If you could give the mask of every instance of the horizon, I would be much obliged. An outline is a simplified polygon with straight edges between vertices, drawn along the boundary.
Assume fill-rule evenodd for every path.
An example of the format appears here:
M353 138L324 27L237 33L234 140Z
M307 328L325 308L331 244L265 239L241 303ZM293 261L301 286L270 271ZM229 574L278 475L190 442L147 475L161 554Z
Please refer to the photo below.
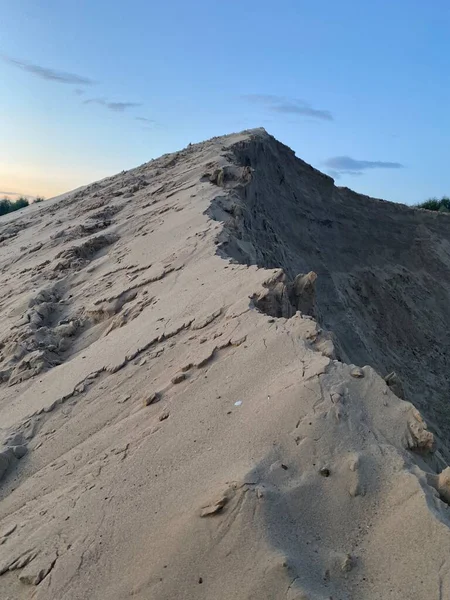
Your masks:
M236 1L213 7L202 0L190 8L178 0L163 6L149 6L141 0L133 0L124 13L120 5L99 0L94 6L86 2L71 8L51 0L42 7L28 0L12 6L4 0L0 54L0 76L8 93L0 97L0 128L4 149L0 161L0 197L53 197L212 137L262 126L281 142L294 150L297 157L335 178L336 184L370 196L411 205L450 193L450 175L446 166L446 138L450 128L447 112L450 85L441 74L448 72L450 42L444 34L450 24L450 8L441 0L429 8L416 1L401 0L394 6L384 0L375 6L361 6L346 0L338 6L327 0L319 7L284 1L275 14L266 0L242 5ZM225 32L234 7L239 16ZM33 43L39 30L39 45Z

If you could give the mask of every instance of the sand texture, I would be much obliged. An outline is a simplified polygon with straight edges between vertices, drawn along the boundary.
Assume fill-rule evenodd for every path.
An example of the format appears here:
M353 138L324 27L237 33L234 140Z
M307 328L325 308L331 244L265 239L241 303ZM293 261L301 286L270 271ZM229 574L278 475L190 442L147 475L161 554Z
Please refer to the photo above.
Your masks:
M332 179L307 165L263 130L252 130L204 142L0 219L0 600L450 600L450 394L448 361L450 353L450 217L369 198L335 186Z

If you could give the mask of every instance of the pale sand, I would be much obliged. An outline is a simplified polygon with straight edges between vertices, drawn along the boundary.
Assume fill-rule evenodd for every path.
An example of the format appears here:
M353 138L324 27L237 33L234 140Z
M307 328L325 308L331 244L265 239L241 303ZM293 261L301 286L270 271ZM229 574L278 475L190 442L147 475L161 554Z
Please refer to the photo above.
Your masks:
M0 220L1 348L0 422L3 451L0 455L0 594L2 600L246 599L259 600L442 600L450 598L449 480L446 465L450 417L448 397L450 218L366 198L337 187L260 129L205 142ZM398 397L404 390L437 432L434 439L414 406ZM388 386L383 377L395 369Z

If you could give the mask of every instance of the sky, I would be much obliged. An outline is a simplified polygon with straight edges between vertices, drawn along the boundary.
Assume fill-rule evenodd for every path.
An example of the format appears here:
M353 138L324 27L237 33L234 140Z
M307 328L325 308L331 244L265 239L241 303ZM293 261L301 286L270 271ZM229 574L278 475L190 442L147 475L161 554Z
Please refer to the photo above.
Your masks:
M277 0L228 0L221 3L201 0L126 0L0 0L0 193L51 197L210 137L261 126L295 151L297 156L335 178L337 183L365 194L407 204L450 193L449 145L450 133L450 3L446 0L372 0Z

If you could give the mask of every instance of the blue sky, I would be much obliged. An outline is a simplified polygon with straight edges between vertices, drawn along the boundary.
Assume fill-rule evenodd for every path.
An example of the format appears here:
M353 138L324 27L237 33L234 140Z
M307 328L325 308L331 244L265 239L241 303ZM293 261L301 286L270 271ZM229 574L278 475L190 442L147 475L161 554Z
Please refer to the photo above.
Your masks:
M216 135L261 126L294 149L299 157L336 177L336 183L370 195L408 204L450 193L450 170L448 166L450 127L450 4L444 0L424 1L304 0L229 0L225 2L134 0L0 0L0 192L53 195L137 165L160 155Z

